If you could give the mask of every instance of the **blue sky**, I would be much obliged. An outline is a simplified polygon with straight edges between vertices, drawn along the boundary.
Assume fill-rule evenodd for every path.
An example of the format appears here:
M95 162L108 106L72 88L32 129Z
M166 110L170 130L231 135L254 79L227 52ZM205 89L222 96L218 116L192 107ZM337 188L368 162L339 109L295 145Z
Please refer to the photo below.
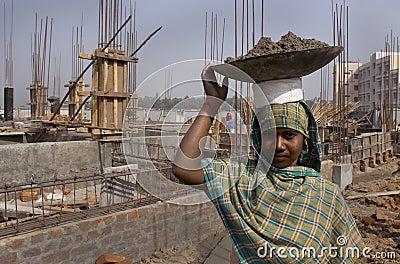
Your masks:
M139 44L156 28L163 25L163 29L146 44L137 56L140 60L138 66L138 83L140 83L153 73L167 65L187 60L204 58L204 48L205 14L213 12L218 15L219 31L222 27L222 19L226 18L224 57L234 55L234 0L204 0L200 1L186 0L137 0L137 24ZM15 106L25 105L29 100L27 88L31 82L30 43L31 34L34 30L35 11L40 19L48 16L54 18L53 33L52 64L55 56L62 54L61 77L63 85L71 79L71 32L73 26L80 26L83 12L83 40L86 53L91 53L97 46L98 0L33 0L14 0L13 57L14 70ZM333 5L340 4L349 6L349 56L351 61L368 62L370 54L384 48L385 37L392 29L394 37L400 35L400 25L397 21L400 4L398 0L350 0L346 1L333 1ZM332 17L330 0L265 0L265 16L264 35L269 36L276 42L283 35L290 31L304 38L314 38L332 44ZM319 97L320 81L320 73L317 72L303 78L303 84L306 98ZM5 83L4 72L3 18L1 24L0 83L2 87ZM156 87L138 92L142 95L152 95L163 92L164 87ZM11 0L5 0L7 31L10 25ZM173 96L191 96L191 92L199 95L199 91L181 91ZM86 83L91 83L90 71L85 77ZM261 6L261 0L255 0L257 11ZM0 105L3 106L3 90L0 94ZM260 36L258 27L256 41ZM129 1L124 0L124 4L129 5ZM238 7L243 2L238 0ZM3 15L3 4L0 11ZM250 7L253 1L249 0ZM259 10L256 15L260 17ZM85 61L84 66L89 62Z

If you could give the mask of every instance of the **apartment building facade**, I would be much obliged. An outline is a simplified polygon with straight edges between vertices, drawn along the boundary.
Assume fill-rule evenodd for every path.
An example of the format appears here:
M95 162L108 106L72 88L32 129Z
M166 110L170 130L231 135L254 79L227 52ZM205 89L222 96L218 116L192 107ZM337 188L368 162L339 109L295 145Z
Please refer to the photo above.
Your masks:
M379 110L384 108L388 111L397 112L396 109L400 108L399 91L399 63L400 53L388 52L375 52L370 57L370 61L364 64L357 62L346 62L335 65L333 97L334 103L338 104L343 103L347 100L355 102L360 101L360 111L366 113L373 110Z
M335 104L344 104L346 101L357 102L359 101L359 69L362 64L358 62L346 62L342 63L336 63L334 69L334 83L333 96L333 100Z

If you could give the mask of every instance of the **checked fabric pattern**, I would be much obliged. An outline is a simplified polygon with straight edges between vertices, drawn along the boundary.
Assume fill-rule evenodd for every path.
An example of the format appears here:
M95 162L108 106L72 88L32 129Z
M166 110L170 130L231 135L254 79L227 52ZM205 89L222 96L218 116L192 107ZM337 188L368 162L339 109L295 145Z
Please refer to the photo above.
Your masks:
M320 177L320 149L316 148L318 144L316 130L311 130L309 125L310 138L315 144L308 148L315 148L316 153L309 154L305 164L312 164L308 166L302 165L280 169L271 167L268 169L256 160L245 162L230 160L203 160L203 167L206 183L210 198L216 207L223 222L230 236L239 259L239 263L352 263L352 258L346 254L347 248L356 248L362 251L364 244L353 218L341 193L336 185ZM324 252L323 248L338 247L336 256ZM304 249L313 250L314 254L300 254ZM346 244L338 243L340 237L345 237ZM280 247L286 250L284 255L277 251ZM309 114L311 126L315 119Z

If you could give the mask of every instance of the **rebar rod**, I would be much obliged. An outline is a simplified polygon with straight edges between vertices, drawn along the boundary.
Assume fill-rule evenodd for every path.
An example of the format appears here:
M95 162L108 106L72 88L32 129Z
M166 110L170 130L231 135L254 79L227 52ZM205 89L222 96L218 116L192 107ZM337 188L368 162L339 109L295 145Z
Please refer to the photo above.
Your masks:
M52 117L48 120L51 121L52 121L56 115L56 114L64 103L69 94L76 86L78 82L83 76L86 72L94 63L96 59L94 58L88 65L81 73L78 77L69 88L69 89L63 99L60 103ZM119 29L113 37L102 49L103 52L112 42L119 33L131 19L131 16L129 16L129 17Z

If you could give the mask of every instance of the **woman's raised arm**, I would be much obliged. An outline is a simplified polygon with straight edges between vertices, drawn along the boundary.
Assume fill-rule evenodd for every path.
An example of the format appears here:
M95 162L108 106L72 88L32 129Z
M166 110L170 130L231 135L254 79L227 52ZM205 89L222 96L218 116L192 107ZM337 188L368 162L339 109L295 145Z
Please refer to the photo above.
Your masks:
M211 126L214 118L220 106L226 98L228 91L228 78L225 77L223 81L222 87L218 85L214 72L210 67L213 64L209 63L203 70L201 75L206 98L198 115L189 129L183 138L181 142L173 163L172 168L174 175L186 184L191 184L191 185L204 183L204 174L201 165L201 160L203 156L204 146Z

